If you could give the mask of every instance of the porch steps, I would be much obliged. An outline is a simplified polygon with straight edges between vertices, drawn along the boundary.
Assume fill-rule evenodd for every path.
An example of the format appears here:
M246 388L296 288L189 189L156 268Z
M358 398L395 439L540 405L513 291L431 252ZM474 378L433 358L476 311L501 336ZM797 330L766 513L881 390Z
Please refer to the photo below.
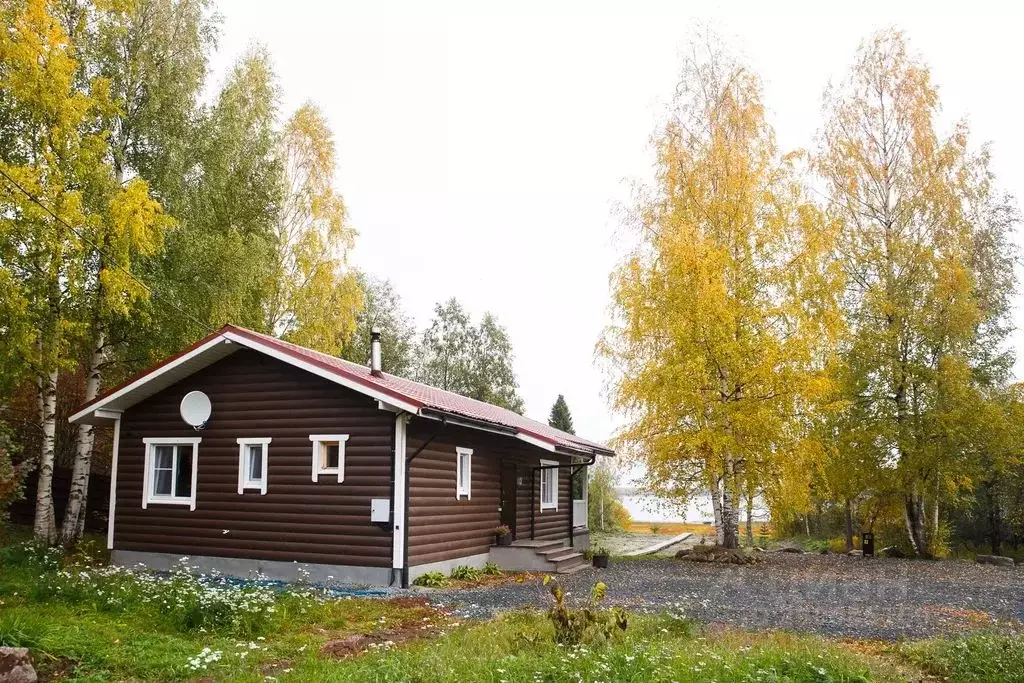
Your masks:
M532 548L545 570L557 573L570 573L586 567L587 563L582 553L564 545L563 541L558 540L548 541L533 541L514 542L513 547L517 546L527 548Z
M490 549L491 559L503 568L511 570L521 570L562 574L575 572L586 568L590 565L584 558L583 553L567 545L565 540L535 540L523 539L514 541L510 546L495 546Z

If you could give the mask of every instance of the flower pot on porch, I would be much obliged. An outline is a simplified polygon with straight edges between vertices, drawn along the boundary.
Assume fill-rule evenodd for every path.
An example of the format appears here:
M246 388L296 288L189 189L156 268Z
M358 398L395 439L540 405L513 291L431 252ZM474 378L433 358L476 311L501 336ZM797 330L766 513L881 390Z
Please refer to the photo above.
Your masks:
M498 546L511 546L513 539L511 534L505 534L503 535L496 535L496 542Z
M605 554L606 555L593 555L592 561L593 567L598 568L607 568L609 561L609 556Z

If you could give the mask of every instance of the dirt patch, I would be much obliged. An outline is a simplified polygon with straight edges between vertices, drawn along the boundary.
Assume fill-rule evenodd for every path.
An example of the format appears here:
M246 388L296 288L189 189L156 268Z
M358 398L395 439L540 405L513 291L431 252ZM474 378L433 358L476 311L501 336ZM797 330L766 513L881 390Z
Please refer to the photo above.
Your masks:
M387 649L408 641L428 637L436 633L436 629L424 630L421 625L412 626L411 621L406 627L367 634L353 634L340 638L327 641L320 650L322 655L337 659L343 659L362 654L374 649Z
M990 614L984 611L973 609L956 608L942 605L925 605L923 609L934 614L939 615L939 618L949 622L953 625L962 624L973 627L996 625L999 621Z
M386 603L393 606L403 608L426 608L430 609L431 607L428 599L425 598L411 597L399 597L387 599Z
M63 681L76 678L75 673L78 665L77 661L68 658L56 657L36 652L30 652L39 682L43 683L53 681Z
M283 672L290 669L292 661L287 659L280 659L265 663L260 666L260 671L264 676L273 675L273 674Z
M427 598L412 597L391 598L388 603L408 608L423 608L426 614L420 618L404 620L394 627L369 633L349 634L327 640L320 650L322 655L337 659L342 659L362 654L377 649L388 649L409 641L435 637L449 621L449 613L431 606Z

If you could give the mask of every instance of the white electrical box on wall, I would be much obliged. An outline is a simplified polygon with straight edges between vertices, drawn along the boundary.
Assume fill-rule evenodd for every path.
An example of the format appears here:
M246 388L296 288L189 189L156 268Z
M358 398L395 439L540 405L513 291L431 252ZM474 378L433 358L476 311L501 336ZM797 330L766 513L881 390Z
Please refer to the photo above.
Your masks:
M390 522L390 517L391 503L390 499L384 498L375 498L371 500L371 522L376 523L386 523Z

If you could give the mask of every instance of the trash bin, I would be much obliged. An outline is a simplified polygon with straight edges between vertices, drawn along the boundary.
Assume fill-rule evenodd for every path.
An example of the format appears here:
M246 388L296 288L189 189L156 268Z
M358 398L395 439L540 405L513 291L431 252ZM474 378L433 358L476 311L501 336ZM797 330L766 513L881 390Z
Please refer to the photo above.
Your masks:
M864 557L874 557L874 537L872 532L865 532L862 537L862 553Z

